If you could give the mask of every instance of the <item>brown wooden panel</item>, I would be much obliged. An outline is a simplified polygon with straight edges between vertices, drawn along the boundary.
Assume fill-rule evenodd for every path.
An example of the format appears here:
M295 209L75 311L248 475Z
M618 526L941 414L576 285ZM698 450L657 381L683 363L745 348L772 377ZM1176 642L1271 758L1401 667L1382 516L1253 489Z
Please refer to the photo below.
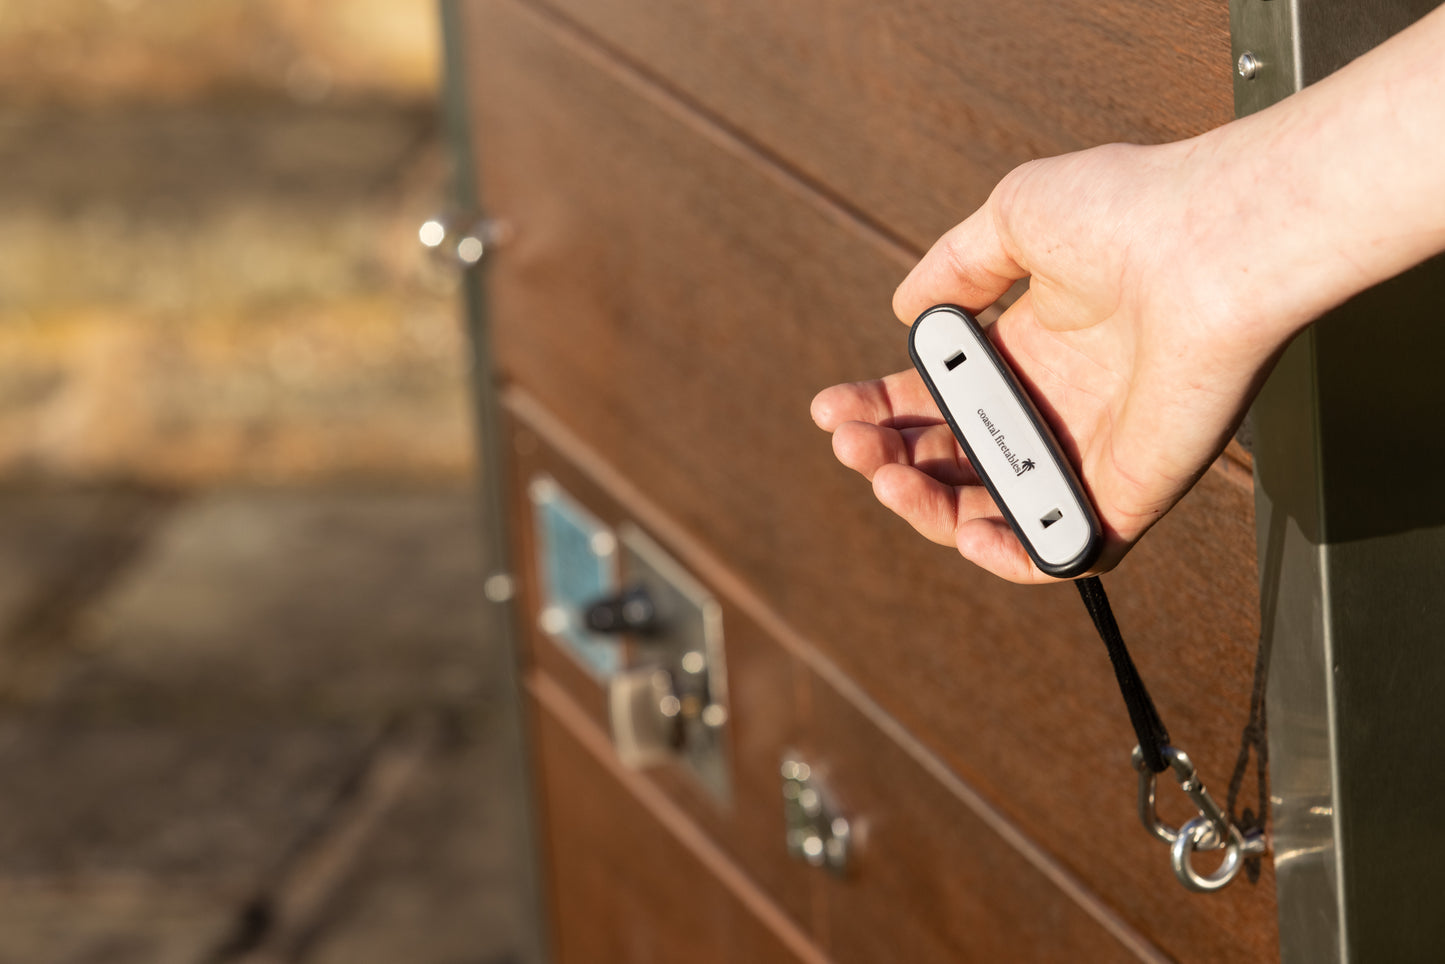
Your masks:
M703 837L637 776L616 766L605 738L562 690L540 675L531 680L546 845L555 959L561 964L671 964L761 964L824 961L810 942Z
M815 677L811 697L813 726L807 756L857 830L860 840L852 874L824 880L824 930L821 942L837 962L907 961L914 964L978 961L1034 962L1039 961L1163 961L1162 955L1026 840L1019 849L999 831L1016 835L994 812L976 803L972 806L941 783L845 699Z
M778 767L787 748L797 744L801 726L797 710L797 668L793 659L725 598L721 598L729 712L728 742L734 798L724 805L712 798L682 765L665 765L646 769L644 778L663 792L742 866L793 918L806 926L811 924L810 880L814 874L786 854ZM578 468L527 425L508 418L508 432L513 441L512 490L523 491L526 482L541 472L551 476L573 497L604 522L614 526L634 518L590 476ZM602 732L608 728L603 688L555 643L537 630L535 593L529 591L520 598L526 639L536 663ZM518 571L528 575L536 570L529 538L518 552ZM665 536L654 532L649 534L667 549Z
M764 149L886 225L913 246L922 247L982 201L1002 174L1026 160L1114 141L1149 143L1178 139L1227 122L1233 115L1228 3L1185 0L910 0L883 3L871 0L727 0L700 4L668 0L537 0L538 8L555 10L756 142Z
M770 639L724 595L718 595L724 607L739 807L730 817L699 794L695 783L679 768L651 770L633 779L661 790L721 847L763 872L754 874L802 920L814 888L824 887L825 913L815 924L833 959L840 961L1074 960L1095 961L1158 960L1158 953L1031 843L1000 836L996 814L991 823L899 748L876 725L821 680L797 666L782 643ZM778 765L784 745L803 748L855 819L863 842L853 873L843 882L784 858ZM655 510L628 506L636 492L609 493L610 473L595 471L595 456L564 437L560 444L594 471L574 464L551 444L546 420L533 427L526 418L537 413L516 393L508 394L516 487L543 471L606 522L655 518ZM568 691L566 700L596 733L600 720ZM552 691L577 689L579 676L564 683L546 681ZM556 649L544 637L534 636L531 644L541 653ZM810 708L811 722L797 720L794 703ZM703 559L696 573L705 579L714 569ZM580 685L585 701L595 684Z
M573 36L509 0L486 0L472 7L473 94L488 204L516 225L517 239L491 269L499 359L572 451L589 451L588 475L618 474L740 580L747 614L803 655L849 677L1034 839L1050 841L1060 861L1173 956L1184 961L1266 959L1274 953L1273 878L1204 900L1187 896L1168 875L1163 849L1136 826L1127 756L1132 740L1104 654L1071 587L1015 588L973 571L951 551L927 545L873 503L867 484L834 464L826 439L807 419L808 400L819 386L906 366L905 329L889 321L888 298L908 259L836 206ZM1228 780L1247 715L1257 632L1251 494L1222 473L1212 472L1108 582L1122 622L1176 737L1218 787Z

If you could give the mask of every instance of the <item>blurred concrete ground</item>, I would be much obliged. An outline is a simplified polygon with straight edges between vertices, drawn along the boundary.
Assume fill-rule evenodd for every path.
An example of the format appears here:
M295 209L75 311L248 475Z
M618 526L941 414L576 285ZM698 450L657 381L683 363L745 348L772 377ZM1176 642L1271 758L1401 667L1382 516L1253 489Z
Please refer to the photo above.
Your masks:
M355 962L485 962L505 960L518 919L510 889L515 843L500 832L503 805L487 699L492 669L478 635L484 618L470 493L217 491L191 497L144 489L0 490L0 774L0 962Z
M479 963L504 959L514 921L507 870L514 843L496 832L500 797L487 698L492 672L482 628L464 351L453 279L418 255L414 228L442 199L446 168L435 116L436 37L431 0L0 0L0 963L306 961Z

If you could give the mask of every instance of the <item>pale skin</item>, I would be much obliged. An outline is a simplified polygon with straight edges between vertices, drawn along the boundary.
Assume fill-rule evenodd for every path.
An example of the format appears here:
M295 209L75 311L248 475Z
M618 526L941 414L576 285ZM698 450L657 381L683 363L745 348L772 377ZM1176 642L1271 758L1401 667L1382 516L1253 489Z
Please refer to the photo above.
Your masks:
M989 333L1047 418L1102 519L1106 545L1093 573L1108 571L1183 496L1224 449L1281 349L1317 316L1359 292L1445 249L1445 11L1444 7L1327 79L1267 110L1182 142L1153 146L1111 145L1022 165L998 184L985 205L938 240L893 296L894 313L907 325L932 304L953 303L978 312L997 301L1017 279L1030 278L1028 291L1004 311ZM952 546L981 568L1019 584L1056 581L1035 567L970 467L916 372L909 370L874 380L829 387L812 402L813 420L831 435L838 460L870 479L877 499L934 542Z

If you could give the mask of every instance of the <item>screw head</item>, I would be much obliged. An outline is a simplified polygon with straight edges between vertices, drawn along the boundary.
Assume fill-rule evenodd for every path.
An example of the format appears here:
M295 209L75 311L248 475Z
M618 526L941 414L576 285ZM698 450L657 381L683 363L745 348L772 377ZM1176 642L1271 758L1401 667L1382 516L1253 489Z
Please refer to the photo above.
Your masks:
M543 609L539 616L539 626L545 632L551 635L560 635L566 631L570 621L566 610L559 606L552 605Z
M1257 76L1263 65L1256 55L1249 51L1245 51L1239 56L1236 66L1238 75L1245 80L1252 80Z
M496 603L503 603L509 601L515 593L515 581L509 573L499 572L491 575L484 582L483 591L486 598L490 601Z

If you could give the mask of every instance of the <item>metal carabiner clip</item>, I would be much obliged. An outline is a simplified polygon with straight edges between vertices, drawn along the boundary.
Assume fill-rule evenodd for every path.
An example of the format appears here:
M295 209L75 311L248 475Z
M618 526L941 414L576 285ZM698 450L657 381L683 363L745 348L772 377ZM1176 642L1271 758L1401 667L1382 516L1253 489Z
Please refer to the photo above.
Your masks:
M1263 833L1257 830L1245 835L1224 814L1197 776L1194 766L1186 753L1173 747L1164 747L1163 754L1181 788L1199 811L1199 815L1176 829L1165 824L1158 815L1156 805L1157 776L1145 764L1141 748L1136 746L1130 762L1139 774L1138 809L1141 823L1150 834L1170 845L1172 870L1183 886L1194 892L1211 892L1219 890L1232 881L1242 866L1244 856L1264 853L1267 848ZM1225 850L1224 860L1212 874L1202 875L1193 868L1191 860L1194 850Z

